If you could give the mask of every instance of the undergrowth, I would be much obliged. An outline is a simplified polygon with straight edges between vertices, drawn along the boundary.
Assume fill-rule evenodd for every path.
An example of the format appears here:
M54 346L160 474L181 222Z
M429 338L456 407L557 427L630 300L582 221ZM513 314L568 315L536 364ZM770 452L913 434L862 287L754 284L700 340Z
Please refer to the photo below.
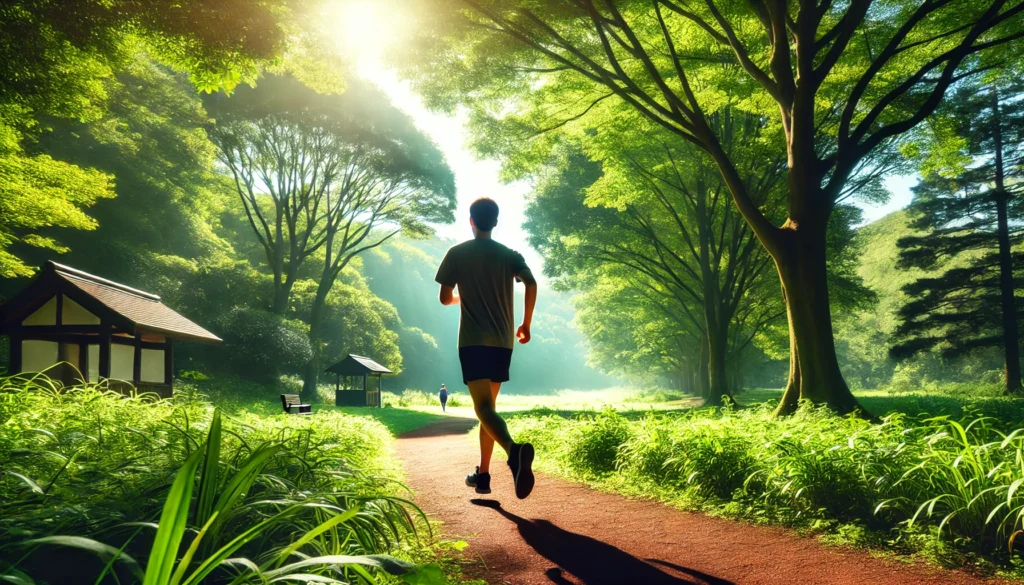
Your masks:
M0 553L0 580L26 585L35 582L143 583L150 585L292 581L328 583L445 583L445 576L433 560L426 519L406 497L389 450L390 435L385 427L370 419L328 411L307 417L263 414L240 408L223 413L195 392L182 392L175 399L162 401L148 396L125 397L97 385L60 389L44 378L0 378Z
M535 412L514 415L508 420L511 433L535 443L542 468L624 493L658 498L681 506L759 522L779 523L814 530L829 540L877 546L905 553L917 553L948 566L972 564L982 569L1021 572L1024 534L1024 431L995 418L968 413L960 418L889 414L879 423L835 415L826 409L803 406L793 417L775 418L771 404L736 411L730 408L648 413L638 420L611 410L578 414Z

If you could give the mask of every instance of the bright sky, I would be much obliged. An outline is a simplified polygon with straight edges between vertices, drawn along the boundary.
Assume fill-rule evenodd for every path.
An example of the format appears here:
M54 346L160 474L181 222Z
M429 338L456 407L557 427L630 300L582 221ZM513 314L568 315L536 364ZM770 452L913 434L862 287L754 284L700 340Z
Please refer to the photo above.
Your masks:
M431 138L443 152L456 177L458 204L455 224L437 226L438 236L462 241L472 237L469 221L469 205L477 198L486 196L496 200L500 209L499 222L494 232L495 239L522 253L538 278L542 278L542 258L527 244L525 232L520 227L523 222L526 196L532 188L525 181L506 185L499 180L500 163L492 160L479 160L469 148L465 116L450 116L432 112L425 107L421 98L411 90L409 83L403 81L383 63L382 56L389 44L399 42L404 32L404 23L397 21L402 11L391 10L374 0L343 0L337 13L339 20L339 47L356 63L356 74L376 84L390 97L393 104L413 118L418 128Z
M410 115L421 130L433 139L445 155L456 177L458 200L455 225L438 226L438 235L462 241L472 236L468 222L468 207L474 199L485 196L496 199L501 209L498 225L493 235L496 239L523 253L536 274L541 277L542 258L526 243L526 234L520 227L523 222L526 197L532 187L524 181L506 185L499 180L500 163L492 160L479 160L469 148L465 117L461 115L452 116L431 112L405 82L383 63L382 55L388 46L400 41L405 32L399 10L390 10L378 0L342 0L336 13L339 23L338 45L356 64L356 74L374 83L389 95L394 105ZM865 212L865 223L869 223L906 206L912 197L909 188L918 180L913 177L888 177L885 183L893 195L886 205L861 205Z

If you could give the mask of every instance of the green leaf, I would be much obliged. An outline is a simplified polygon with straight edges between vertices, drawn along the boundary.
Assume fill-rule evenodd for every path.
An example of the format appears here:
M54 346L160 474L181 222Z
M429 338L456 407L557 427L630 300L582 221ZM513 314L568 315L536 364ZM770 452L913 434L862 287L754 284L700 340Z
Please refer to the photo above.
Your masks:
M356 516L360 508L356 506L340 514L334 516L309 531L286 548L281 553L278 557L278 566L285 561L296 551L319 535Z
M387 555L365 555L361 556L339 555L329 555L306 559L263 573L264 578L271 579L290 574L297 569L309 567L329 565L359 565L371 567L383 570L392 575L402 576L416 569L416 565Z
M221 415L220 410L216 408L212 418L208 435L199 489L195 520L196 525L205 526L211 518L219 484L219 469L221 445Z
M0 573L0 581L4 581L16 585L35 585L35 582L26 574L15 569L7 569L6 573Z
M177 474L166 499L161 515L157 532L147 565L143 585L166 585L170 579L185 530L195 480L195 476L203 451L198 449L190 455Z
M410 585L448 585L448 579L438 564L429 564L415 567L407 573L401 576L403 583Z
M30 478L22 474L12 471L6 471L4 472L19 479L28 486L31 491L35 493L42 494L44 493L43 489L34 481Z

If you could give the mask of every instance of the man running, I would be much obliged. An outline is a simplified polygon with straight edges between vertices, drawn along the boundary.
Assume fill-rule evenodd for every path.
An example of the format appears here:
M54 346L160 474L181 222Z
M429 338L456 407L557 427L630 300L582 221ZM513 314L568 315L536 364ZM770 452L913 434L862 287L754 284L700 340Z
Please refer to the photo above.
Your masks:
M530 330L537 294L537 284L522 255L493 240L490 235L498 219L498 205L490 198L480 198L470 206L470 222L475 238L450 248L442 261L435 279L440 285L440 302L444 305L460 304L459 354L464 382L468 387L480 425L480 463L475 472L467 476L466 483L480 494L491 493L489 467L495 441L506 451L514 482L516 496L522 500L529 495L534 485L532 466L535 448L529 443L515 443L509 433L505 421L496 413L495 404L501 384L509 379L509 370L515 338L522 344L530 342ZM514 334L513 289L514 279L525 283L525 307L522 324Z

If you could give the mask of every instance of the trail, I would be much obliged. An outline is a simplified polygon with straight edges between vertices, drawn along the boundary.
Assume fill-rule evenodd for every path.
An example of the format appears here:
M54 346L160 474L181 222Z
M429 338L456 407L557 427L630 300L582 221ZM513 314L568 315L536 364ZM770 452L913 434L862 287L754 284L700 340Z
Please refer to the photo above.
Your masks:
M863 552L826 546L810 538L803 538L781 528L763 527L676 510L654 502L633 500L596 491L585 486L538 474L536 487L529 500L517 500L512 491L511 478L499 447L492 468L492 494L480 497L464 485L464 477L478 462L475 444L464 436L477 422L469 418L452 418L403 435L396 444L417 502L432 518L442 521L445 537L466 539L470 544L465 554L483 561L476 575L492 585L567 585L975 585L1000 583L959 572L876 559Z

